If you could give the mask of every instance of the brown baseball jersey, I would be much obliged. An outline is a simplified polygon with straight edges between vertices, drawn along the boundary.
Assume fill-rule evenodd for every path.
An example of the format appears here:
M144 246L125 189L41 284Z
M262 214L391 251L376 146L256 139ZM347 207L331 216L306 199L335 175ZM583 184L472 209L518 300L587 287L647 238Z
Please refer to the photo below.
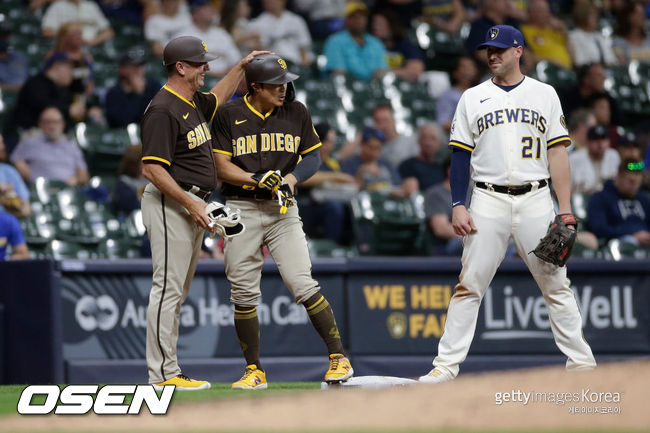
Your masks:
M196 92L191 102L165 85L154 97L145 111L141 125L141 137L143 148L142 161L157 161L163 163L174 180L179 183L194 185L206 190L213 190L218 185L214 163L212 138L208 123L213 120L218 106L218 100L216 94L205 92Z
M263 114L257 111L250 103L247 95L223 106L219 111L212 126L214 138L214 151L231 156L233 163L248 172L256 173L271 170L280 170L283 176L292 172L302 156L321 147L321 141L314 129L310 115L306 107L298 101L292 101ZM223 189L224 195L235 195L243 188L224 182Z

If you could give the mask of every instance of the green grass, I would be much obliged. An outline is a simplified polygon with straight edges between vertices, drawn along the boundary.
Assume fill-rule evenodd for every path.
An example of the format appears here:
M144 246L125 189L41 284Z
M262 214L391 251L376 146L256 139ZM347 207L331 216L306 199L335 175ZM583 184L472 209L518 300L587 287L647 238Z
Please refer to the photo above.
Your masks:
M298 392L313 390L317 390L321 387L319 382L275 382L269 384L269 388L265 390L254 391L236 390L230 389L231 383L212 383L211 389L198 391L186 392L175 392L172 402L183 402L206 401L218 399L250 397L252 396L261 398L268 395L291 394ZM17 414L17 405L21 394L23 390L27 385L4 385L0 387L0 416ZM42 404L45 400L45 396L34 396L33 404ZM130 397L127 397L126 402L130 402Z

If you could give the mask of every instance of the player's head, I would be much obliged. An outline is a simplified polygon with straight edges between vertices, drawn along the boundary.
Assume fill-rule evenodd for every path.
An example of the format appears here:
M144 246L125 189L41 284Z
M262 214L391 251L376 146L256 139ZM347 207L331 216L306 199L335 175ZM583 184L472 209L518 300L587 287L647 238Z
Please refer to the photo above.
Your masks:
M624 159L620 164L615 181L615 185L620 195L625 198L632 199L636 196L643 182L643 173L645 169L645 166L643 162L637 159Z
M274 54L264 54L255 57L246 67L245 72L245 77L248 84L248 90L250 95L256 98L260 98L268 105L280 106L285 102L291 102L295 97L295 90L292 82L300 76L289 71L285 60Z
M196 37L188 36L183 36L172 39L164 48L163 53L163 63L167 70L168 76L171 77L176 75L181 77L191 85L196 90L203 86L205 73L210 69L207 63L219 57L216 55L208 52L208 48L204 42Z
M486 34L486 41L478 46L477 50L487 49L487 55L488 65L495 76L505 76L512 72L515 68L519 70L519 60L523 54L524 40L522 33L517 29L508 25L497 25L490 28Z

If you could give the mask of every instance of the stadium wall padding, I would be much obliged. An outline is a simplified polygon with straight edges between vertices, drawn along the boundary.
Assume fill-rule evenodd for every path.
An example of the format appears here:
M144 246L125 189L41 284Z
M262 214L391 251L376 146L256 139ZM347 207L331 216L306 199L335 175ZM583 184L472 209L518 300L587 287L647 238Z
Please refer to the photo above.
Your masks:
M0 303L4 304L4 383L121 382L147 379L144 358L147 301L151 282L151 262L144 260L43 261L0 262ZM333 307L348 352L358 363L356 374L389 374L433 358L444 325L446 306L457 281L460 264L458 258L366 258L314 260L313 273ZM572 259L568 272L583 318L585 336L599 359L650 355L650 261L626 260L618 262ZM467 367L471 370L503 365L539 365L564 359L553 342L543 297L521 260L510 258L502 264L483 301ZM226 380L244 367L233 325L233 313L222 262L200 262L189 296L181 311L178 353L182 364L216 380ZM277 372L275 377L295 377L301 380L317 380L325 348L312 327L303 308L295 304L272 260L263 266L262 297L259 308L262 360Z

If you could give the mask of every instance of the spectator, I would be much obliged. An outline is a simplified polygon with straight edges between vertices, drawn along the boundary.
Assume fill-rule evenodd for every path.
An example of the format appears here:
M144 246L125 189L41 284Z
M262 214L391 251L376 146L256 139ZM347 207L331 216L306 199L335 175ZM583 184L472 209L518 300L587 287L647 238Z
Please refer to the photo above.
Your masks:
M603 35L599 30L599 20L597 8L589 2L580 2L575 4L573 13L573 17L576 28L569 32L569 37L570 51L573 57L573 62L575 66L580 66L592 63L598 63L610 65L616 64L617 60L614 54L611 39Z
M321 140L322 144L320 148L321 160L321 165L318 171L310 178L299 185L302 192L306 192L308 198L306 206L301 196L300 209L307 235L313 237L324 237L340 244L345 242L344 236L347 211L346 202L346 193L354 192L357 188L349 188L356 185L356 181L353 175L342 172L339 162L331 156L336 140L336 131L327 123L315 124L315 129ZM332 197L336 195L337 199L333 201Z
M385 140L385 136L380 130L368 127L363 130L360 150L360 154L351 157L345 160L341 164L341 170L355 177L359 190L381 192L397 196L402 196L404 195L401 189L401 179L397 170L391 163L380 156L382 151L382 145Z
M424 56L420 48L409 40L405 30L396 14L389 10L374 13L371 21L372 35L382 41L387 53L387 63L390 71L399 77L405 80L415 82L419 80L425 68Z
M530 50L535 57L535 63L540 60L545 60L564 68L572 68L572 63L568 48L568 32L566 26L563 21L557 18L552 15L547 0L531 0L528 5L528 23L521 24L521 30Z
M119 166L119 177L116 183L113 199L116 211L119 216L125 217L131 214L135 210L140 209L140 200L145 187L148 182L142 173L142 164L141 160L142 154L142 146L140 144L129 146L125 151Z
M432 186L441 182L444 180L444 174L441 166L436 160L440 148L442 137L442 132L440 127L434 123L427 123L419 127L418 132L418 142L420 150L417 156L408 159L402 162L399 166L399 173L403 181L403 186L405 193L409 195L420 191L424 191Z
M457 34L466 17L465 9L461 0L422 0L421 20L432 25L437 29L450 34Z
M15 91L19 90L27 79L29 74L29 66L27 58L23 53L17 52L11 49L11 26L7 20L0 20L0 90L5 91Z
M29 258L29 252L23 234L21 227L17 219L13 215L0 211L0 260L7 260L7 246L11 245L12 253L8 260L20 260Z
M113 38L114 32L106 18L99 7L94 1L88 0L56 0L46 11L42 20L42 35L46 38L52 38L56 36L60 28L66 23L72 21L79 21L82 25L82 37L85 44L89 46L94 46L102 43L109 39Z
M293 64L307 66L313 62L314 57L311 51L312 40L306 23L302 17L286 9L286 0L262 0L265 11L250 22L250 28L259 31L261 43L263 48L275 53Z
M313 38L318 39L323 39L342 29L344 24L344 17L346 4L346 0L331 0L327 1L317 0L294 0L293 4L297 11L308 18L308 27Z
M573 111L581 107L588 108L591 96L597 93L606 92L605 87L605 80L606 76L604 67L598 63L593 63L577 68L577 86L562 90L560 93L560 97L563 108L563 112L566 118L570 118ZM610 102L611 116L611 121L615 124L619 124L619 113L618 106L614 98L609 94L608 98Z
M363 2L353 1L346 5L345 29L338 32L327 38L324 48L324 54L327 60L325 71L337 74L344 74L348 73L357 78L366 81L384 74L388 68L385 49L381 41L366 32L368 17L368 8Z
M611 108L608 94L604 92L591 95L589 99L589 106L593 112L597 123L606 127L610 138L610 147L615 148L618 146L618 142L620 137L617 131L617 126L612 123L611 118Z
M626 2L624 7L617 16L617 22L613 46L614 51L620 64L627 64L632 60L638 60L644 62L650 62L650 37L645 29L646 15L643 2L636 0Z
M19 217L28 216L31 212L31 208L29 200L29 191L17 170L10 164L4 163L7 159L7 155L2 135L0 135L0 212L7 212Z
M447 158L443 164L442 170L444 174L444 178L442 182L429 187L424 194L424 204L427 223L433 234L434 238L434 253L448 255L462 255L462 237L456 234L451 223L452 217L452 200L449 176L451 158Z
M634 159L642 161L644 157L645 146L639 141L634 133L628 131L628 133L620 137L617 149L621 160Z
M590 194L601 190L604 182L616 176L617 170L621 159L615 150L610 148L610 141L607 129L601 125L597 125L592 127L588 130L586 148L574 151L569 155L569 159L571 171L572 193L586 193Z
M365 1L364 3L372 5L374 11L391 9L395 13L400 21L402 26L406 28L410 27L412 22L419 16L422 8L421 0L373 0L371 1Z
M214 25L217 18L217 10L213 4L207 0L198 0L193 2L190 8L191 11L192 23L188 28L184 29L175 36L193 36L199 38L204 42L211 52L219 56L216 60L209 62L210 70L208 74L218 77L222 77L241 59L239 51L235 45L231 36L227 31L220 27Z
M466 56L456 57L453 64L450 75L450 79L452 86L443 93L438 100L436 106L436 121L445 131L449 132L456 109L458 103L463 92L469 88L475 85L478 78L478 70L475 62L472 57Z
M465 42L466 52L470 55L475 55L477 60L482 64L487 65L487 55L486 50L476 50L476 47L484 42L487 33L490 28L496 25L504 24L519 28L518 22L509 16L511 8L509 0L485 0L481 16L472 23L470 32Z
M61 52L65 53L73 64L73 80L70 86L71 91L75 97L84 97L91 94L94 88L93 75L93 61L92 57L84 45L82 37L82 26L79 22L73 21L69 21L61 26L57 34L57 40L55 46L48 55L51 55L56 52Z
M261 47L260 36L256 30L249 27L251 9L248 0L223 0L220 18L221 26L230 34L239 50L241 55L244 56L248 53Z
M87 183L89 177L86 164L80 149L77 145L64 136L64 120L60 110L56 107L49 107L42 111L39 121L40 135L24 138L18 145L11 155L11 161L25 181L29 183L39 176L47 179L65 181L68 185L73 186Z
M119 75L118 82L108 90L105 100L105 108L106 116L109 126L113 128L124 127L131 123L139 123L147 106L155 94L161 87L159 82L145 76L145 66L146 58L141 49L130 49L120 58Z
M573 151L585 148L587 140L587 131L593 126L597 124L595 117L591 109L583 108L579 108L572 113L568 120L567 127L571 141L574 146Z
M64 114L66 131L73 126L73 122L80 121L85 117L86 109L85 102L81 100L73 102L73 97L70 87L73 80L73 64L66 53L56 52L47 59L42 71L36 75L29 78L19 92L14 110L5 126L5 136L9 152L13 149L18 140L18 129L26 130L37 126L41 113L46 107L55 106Z
M607 181L603 190L590 198L587 211L588 215L587 227L598 237L607 240L616 239L644 247L650 247L650 199L640 191L643 175L644 164L640 160L626 159L620 165L615 179Z
M127 23L133 26L142 27L144 21L155 12L157 5L155 0L96 0L105 16L111 21L116 20Z
M162 58L163 48L175 35L192 25L191 17L183 0L160 0L160 13L154 14L145 22L144 33L146 39L150 45L151 52L155 57Z
M388 103L380 103L375 106L372 114L374 127L382 132L385 139L382 150L381 156L396 167L408 158L417 155L420 150L416 141L412 136L400 134L397 132L395 120L392 106Z

